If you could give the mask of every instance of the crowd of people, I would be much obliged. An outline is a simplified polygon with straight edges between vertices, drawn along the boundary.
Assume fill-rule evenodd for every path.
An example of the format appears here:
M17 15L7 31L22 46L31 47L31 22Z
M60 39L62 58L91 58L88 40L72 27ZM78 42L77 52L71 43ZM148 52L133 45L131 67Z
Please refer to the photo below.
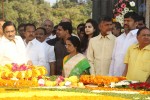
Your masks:
M140 16L134 12L129 12L124 15L124 23L123 30L120 22L112 22L112 18L107 16L100 18L98 24L94 19L89 19L84 23L80 23L77 27L77 32L75 33L73 32L72 21L68 18L63 18L58 25L54 25L53 21L48 19L45 20L40 27L36 28L36 26L32 23L26 23L20 24L17 29L12 21L6 21L0 20L0 65L4 65L6 64L13 63L33 65L45 66L48 72L47 76L52 75L62 75L68 77L74 75L79 76L85 74L95 75L116 76L125 76L128 80L132 80L144 82L150 82L150 29L146 27L144 17Z

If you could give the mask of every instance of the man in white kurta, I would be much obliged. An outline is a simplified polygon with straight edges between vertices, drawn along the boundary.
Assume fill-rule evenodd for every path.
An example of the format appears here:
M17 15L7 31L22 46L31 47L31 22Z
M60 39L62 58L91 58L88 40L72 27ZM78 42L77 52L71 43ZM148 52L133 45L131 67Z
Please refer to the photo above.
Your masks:
M13 63L22 64L27 63L27 59L25 46L23 42L23 41L20 36L15 36L15 37L14 41L11 41L9 40L4 36L3 35L0 41L0 65L3 65Z
M28 58L32 61L33 65L46 66L46 59L43 47L42 42L41 44L38 40L34 39L28 43L26 47Z
M32 62L27 59L25 46L23 42L23 41L20 36L16 36L16 28L14 23L10 21L6 21L3 25L3 35L0 40L0 65L11 64L11 63L24 64L24 63L28 64L32 64Z
M123 73L125 68L124 59L126 53L129 46L135 43L137 43L137 39L136 38L138 29L136 29L137 24L138 16L137 14L133 12L128 12L130 13L125 14L124 19L124 28L129 30L128 32L124 33L118 37L117 38L115 44L114 51L113 49L112 59L110 67L109 74L111 76L122 76Z
M28 23L27 25L26 23L25 30L25 37L24 42L26 46L27 54L28 58L32 61L33 65L46 66L46 59L42 43L38 41L35 37L35 32L36 28L34 24L32 24Z
M46 30L44 28L40 27L36 29L35 34L37 40L41 43L42 43L43 47L43 48L45 52L44 51L46 58L46 62L45 60L46 64L45 65L47 66L45 66L48 72L47 76L48 75L51 75L49 74L53 75L55 74L51 72L54 72L52 71L54 67L55 58L54 47L55 46L52 46L46 43L45 38L46 40Z
M115 44L115 46L113 51L111 64L110 66L109 75L114 76L121 76L123 73L125 66L124 61L124 57L127 50L129 46L135 43L137 43L136 34L138 29L137 29L130 31L128 34L124 33L122 34L118 37L117 38Z

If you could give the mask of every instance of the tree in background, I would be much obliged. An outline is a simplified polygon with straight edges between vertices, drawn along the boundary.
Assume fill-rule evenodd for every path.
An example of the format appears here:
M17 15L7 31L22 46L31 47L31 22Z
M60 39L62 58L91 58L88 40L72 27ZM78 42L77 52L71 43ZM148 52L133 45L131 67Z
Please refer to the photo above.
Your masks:
M61 0L51 7L49 3L48 2L44 2L44 0L4 0L4 10L5 20L9 20L13 21L16 25L16 26L22 23L33 23L37 26L40 26L43 21L48 18L49 19L51 19L56 24L58 24L63 17L65 17L69 18L73 21L73 25L76 29L76 26L80 23L85 22L91 15L92 8L92 4L91 0L88 1L84 3L79 3L75 1L77 0ZM0 19L2 18L2 14L0 11ZM0 10L1 12L1 7Z

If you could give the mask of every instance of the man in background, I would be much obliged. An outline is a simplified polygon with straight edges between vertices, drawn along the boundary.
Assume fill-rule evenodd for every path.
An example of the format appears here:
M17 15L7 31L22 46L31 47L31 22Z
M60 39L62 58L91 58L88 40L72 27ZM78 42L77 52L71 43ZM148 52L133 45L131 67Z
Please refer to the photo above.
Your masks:
M46 41L50 40L57 37L55 36L57 35L53 35L52 30L53 32L54 24L51 20L47 19L43 22L42 27L46 29L47 34L45 35L47 36L45 40Z
M137 29L138 27L138 29L146 26L145 23L145 18L143 16L139 16L138 21Z

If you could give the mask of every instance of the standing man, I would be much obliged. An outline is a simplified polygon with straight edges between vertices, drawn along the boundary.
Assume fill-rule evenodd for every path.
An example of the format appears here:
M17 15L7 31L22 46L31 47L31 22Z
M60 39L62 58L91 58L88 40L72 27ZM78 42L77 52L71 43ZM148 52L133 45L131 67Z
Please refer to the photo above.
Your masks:
M123 63L125 54L126 53L129 46L135 43L137 43L137 39L136 38L138 29L136 29L136 28L138 24L138 14L134 12L129 12L125 14L124 17L124 28L126 31L118 37L117 38L115 44L114 51L113 49L112 59L109 72L109 75L114 76L122 76L125 66L124 61ZM128 33L127 31L128 29Z
M99 23L100 34L99 35L95 37L90 39L89 44L87 51L87 57L91 66L90 73L93 75L108 75L109 71L110 61L111 63L111 57L115 41L115 37L116 38L112 33L111 30L112 32L112 18L108 17L105 17L101 19Z
M18 34L22 37L20 38L25 39L24 32L25 23L24 25L23 23L19 25L18 28Z
M146 81L150 83L150 30L148 28L144 27L140 29L139 30L137 33L137 37L138 43L131 46L129 48L126 54L124 62L126 65L125 70L123 74L123 76L126 76L128 80L133 80L142 82L146 82Z
M38 41L35 37L35 32L36 28L34 24L28 23L27 25L26 23L24 30L25 28L24 32L25 30L25 37L24 44L25 42L28 57L33 63L34 65L45 66L46 66L46 60L44 50L41 42Z
M68 38L71 36L72 30L72 26L70 22L61 22L58 26L57 30L58 38L60 38L60 40L56 42L54 49L55 50L56 62L56 75L62 75L63 62L63 58L68 54L65 44L66 46L65 42L67 39Z
M139 29L146 26L145 23L145 18L143 16L139 16L137 28Z
M36 29L35 34L37 40L42 43L43 47L45 52L44 51L46 58L46 66L45 66L48 72L48 75L54 75L54 73L55 69L54 71L55 65L54 67L55 63L55 59L54 46L49 45L45 42L47 41L44 41L46 37L46 29L42 27L40 27Z
M26 53L26 51L24 43L20 36L16 36L16 28L15 24L10 21L6 21L3 26L3 33L4 33L2 37L1 36L0 45L0 65L3 65L13 63L23 64L26 63L31 65L32 63L32 62L28 60Z
M43 23L42 27L44 27L45 28L47 33L46 36L47 36L45 40L46 41L56 38L56 35L53 35L52 32L54 27L54 23L50 20L46 19Z

